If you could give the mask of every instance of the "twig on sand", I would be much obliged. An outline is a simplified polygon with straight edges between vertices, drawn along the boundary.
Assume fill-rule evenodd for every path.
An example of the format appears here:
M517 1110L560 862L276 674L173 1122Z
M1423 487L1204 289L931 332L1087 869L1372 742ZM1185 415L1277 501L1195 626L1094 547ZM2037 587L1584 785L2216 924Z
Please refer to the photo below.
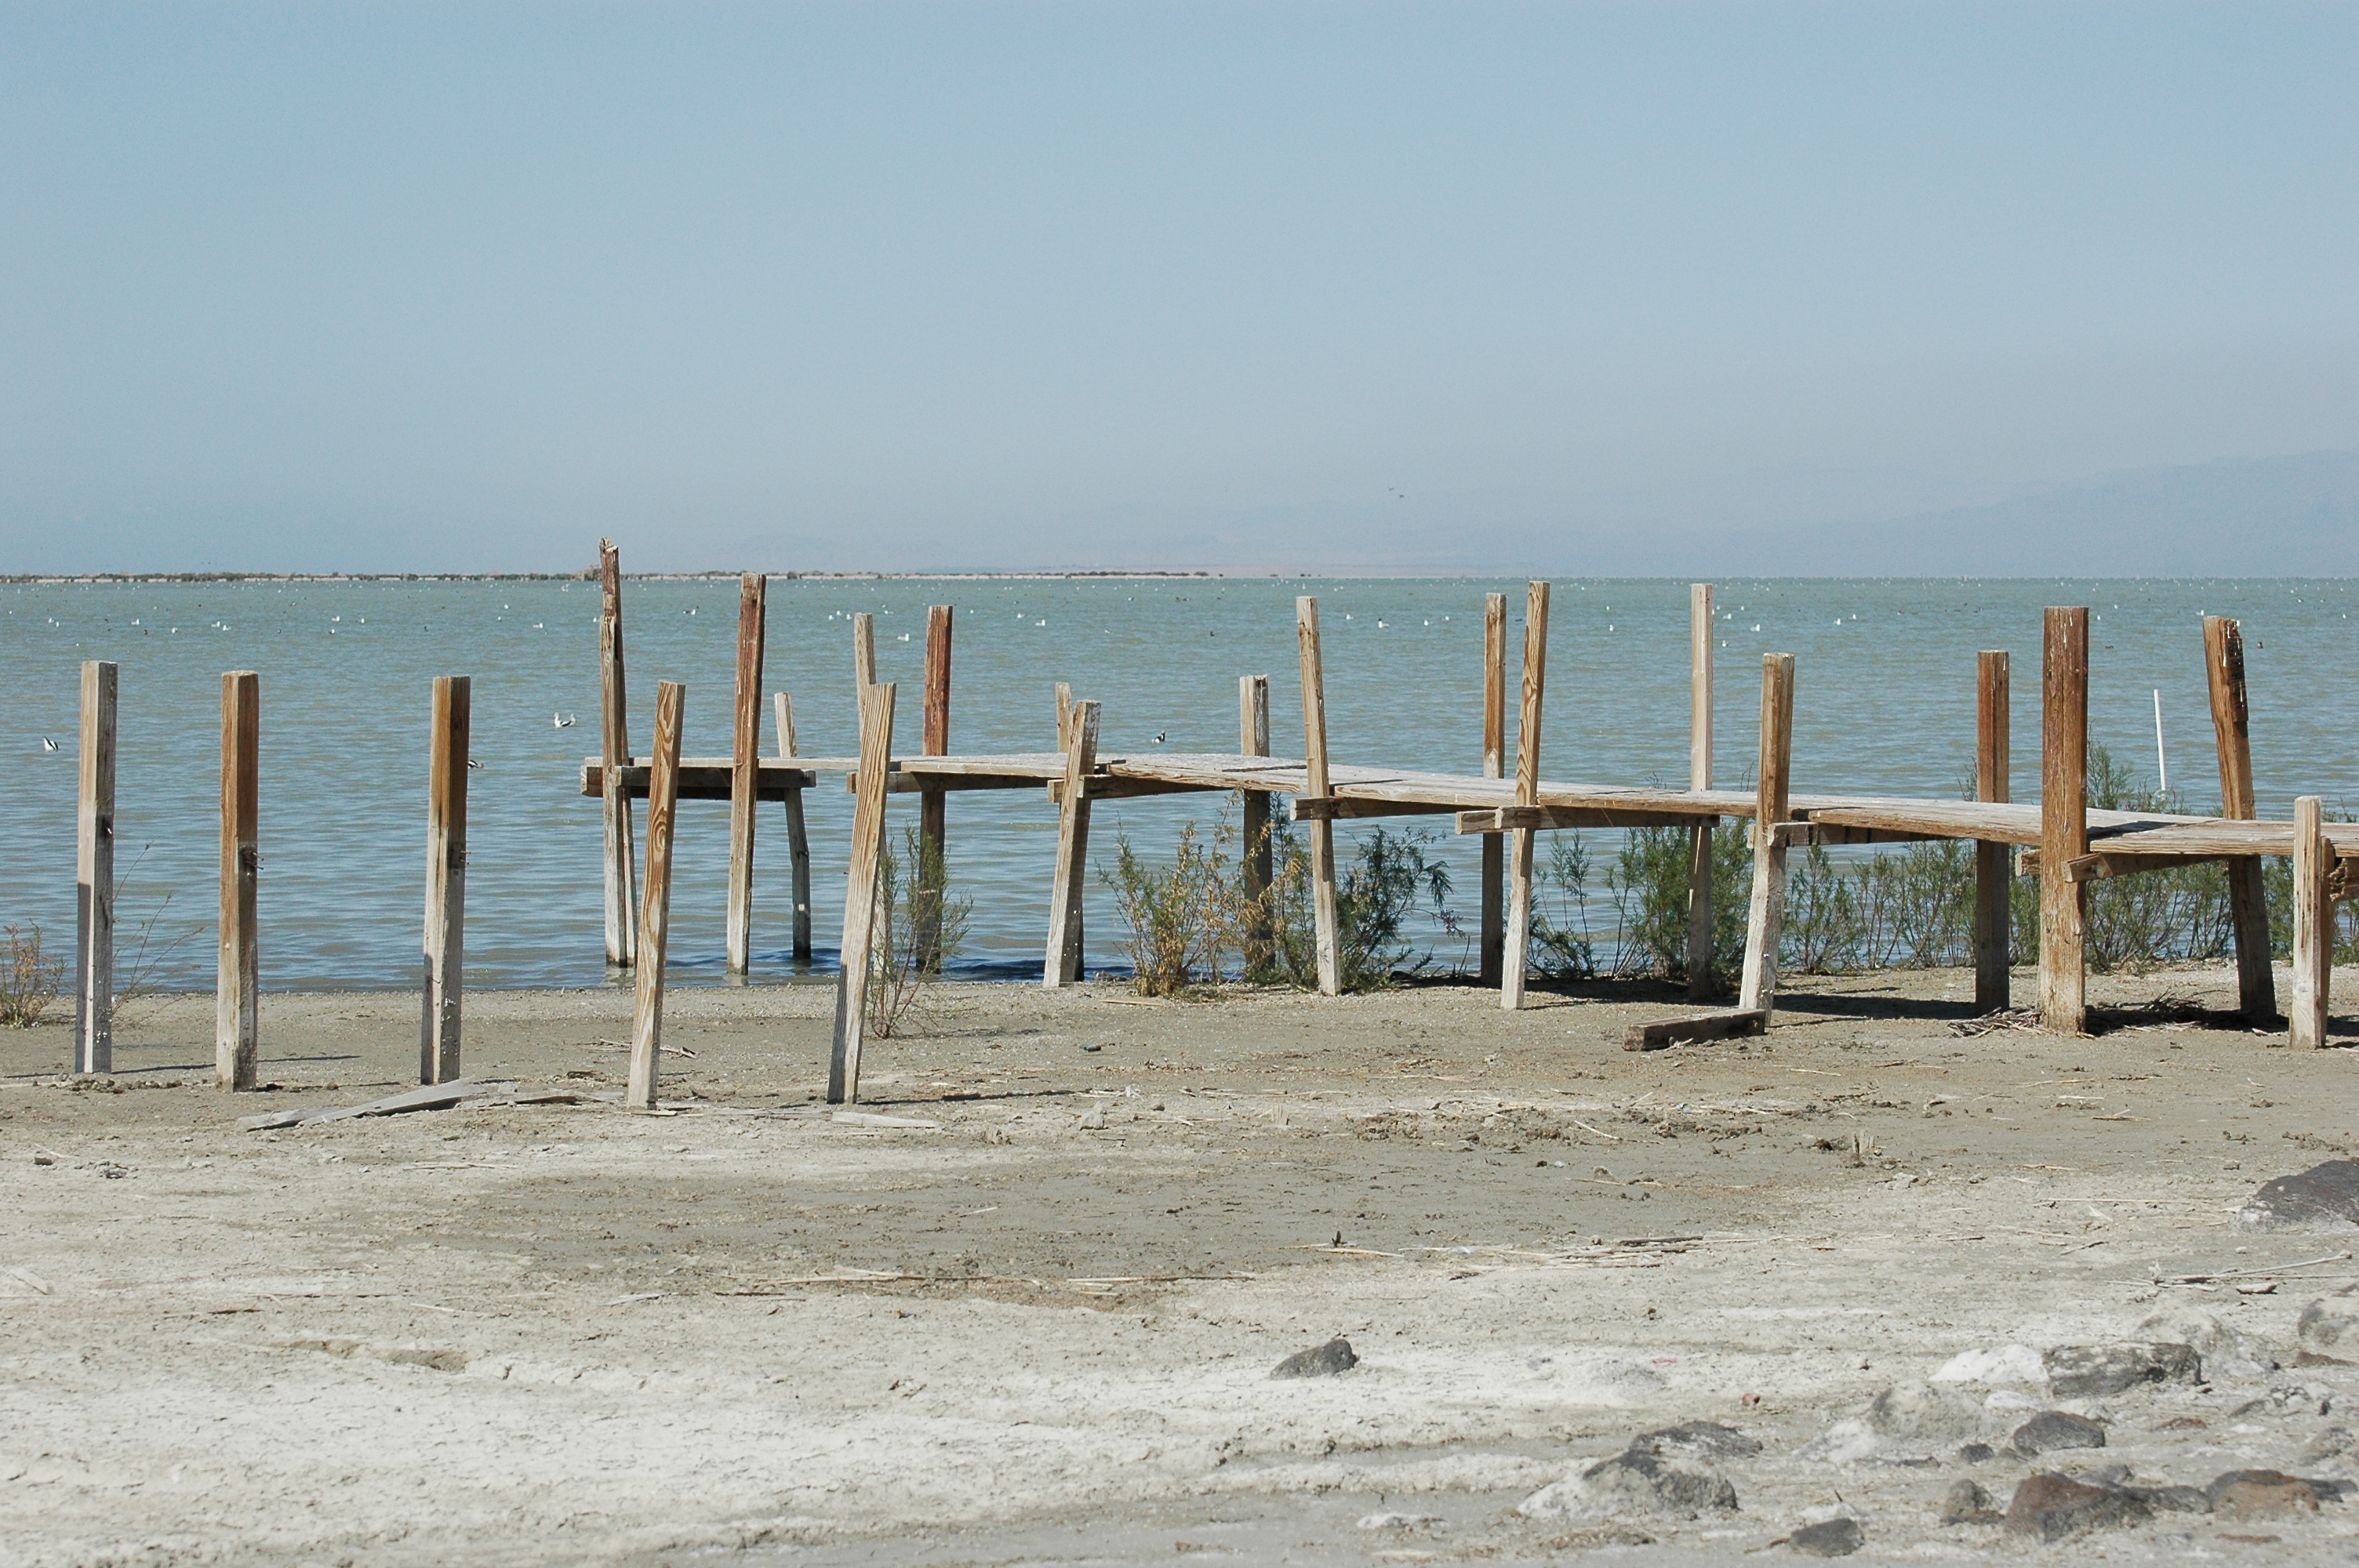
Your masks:
M2259 1275L2279 1275L2297 1270L2351 1260L2354 1255L2351 1250L2344 1251L2289 1264L2168 1277L2157 1277L2155 1283L2169 1285L2201 1284Z

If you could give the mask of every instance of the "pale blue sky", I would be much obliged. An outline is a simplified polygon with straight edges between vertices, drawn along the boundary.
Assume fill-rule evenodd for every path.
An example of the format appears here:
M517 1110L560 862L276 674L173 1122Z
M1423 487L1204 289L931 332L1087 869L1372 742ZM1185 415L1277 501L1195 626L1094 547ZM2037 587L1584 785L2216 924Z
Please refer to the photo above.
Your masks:
M947 6L55 6L0 10L0 569L533 569L579 567L612 531L638 567L1440 566L1704 571L1714 546L1755 529L2004 500L2027 485L2114 470L2359 446L2359 5Z

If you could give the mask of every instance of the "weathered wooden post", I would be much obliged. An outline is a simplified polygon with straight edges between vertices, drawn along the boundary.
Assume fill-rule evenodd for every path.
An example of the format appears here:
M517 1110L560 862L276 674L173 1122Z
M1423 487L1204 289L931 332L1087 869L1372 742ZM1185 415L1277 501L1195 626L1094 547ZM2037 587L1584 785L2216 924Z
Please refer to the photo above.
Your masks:
M1316 598L1310 595L1298 597L1298 638L1306 741L1306 795L1323 802L1331 792L1323 687L1323 668ZM1336 900L1332 819L1323 811L1308 824L1311 848L1311 874L1317 978L1321 994L1340 995L1342 980L1340 942Z
M114 992L114 847L118 671L114 662L85 661L82 666L77 861L77 928L75 1072L84 1074L112 1072Z
M1506 599L1504 593L1485 594L1484 638L1483 777L1495 779L1505 777L1506 742ZM1479 943L1479 983L1494 988L1501 983L1505 942L1506 896L1506 839L1497 831L1482 834Z
M875 640L874 615L868 612L855 612L853 618L856 693L876 684L876 664Z
M726 897L725 961L728 974L741 978L749 973L758 779L760 699L766 628L766 576L750 573L742 575L735 678L731 783L730 848Z
M2010 902L2012 875L2010 846L2002 840L1976 841L1976 899L1973 940L1977 1010L1985 1013L2010 1007ZM1983 802L2004 803L2010 799L2010 660L2006 650L1984 650L1977 655L1977 798Z
M2088 638L2089 612L2086 607L2049 607L2044 613L2043 644L2041 842L2039 859L2041 913L2039 963L2040 1013L2044 1028L2068 1035L2086 1033L2086 994L2082 884L2071 880L2072 863L2089 851L2086 815Z
M1086 883L1086 860L1090 817L1089 781L1093 773L1100 720L1100 703L1086 700L1074 703L1070 719L1065 773L1060 803L1060 821L1055 878L1052 885L1043 982L1045 989L1060 989L1081 979L1083 964L1083 937L1081 915Z
M636 1108L653 1109L657 1104L670 885L678 799L678 773L684 714L684 686L659 680L648 796L647 857L636 948L639 959L635 979L634 1015L625 1104Z
M1248 975L1258 975L1271 964L1270 919L1267 899L1273 873L1269 791L1245 790L1241 792L1242 836L1240 874L1247 912L1245 957ZM1239 676L1240 752L1246 756L1269 756L1268 676L1265 674Z
M424 940L424 979L421 1017L420 1082L429 1085L451 1082L462 1076L462 1012L468 767L471 721L471 677L438 677L433 681L429 755L429 788Z
M2304 795L2296 800L2292 884L2293 918L2292 1003L2288 1015L2288 1044L2294 1049L2309 1050L2321 1048L2326 1037L2331 984L2331 971L2335 911L2327 882L2333 865L2323 833L2321 799Z
M1690 587L1690 789L1699 791L1710 790L1713 759L1713 684L1715 633L1712 585L1698 582ZM1694 824L1690 849L1687 965L1690 999L1702 1002L1714 995L1713 957L1713 876L1712 844L1718 819L1705 816Z
M602 608L599 621L601 667L601 746L604 832L603 855L604 928L606 961L614 967L632 965L637 908L633 820L629 795L619 784L620 770L630 763L618 549L611 540L599 541Z
M2256 816L2249 736L2249 715L2244 653L2238 622L2226 617L2206 616L2203 626L2209 690L2222 789L2222 817L2247 821ZM2242 856L2225 862L2238 970L2240 1008L2249 1026L2273 1028L2277 1014L2268 914L2261 858Z
M256 1088L258 1064L258 674L239 670L222 676L222 726L220 892L217 957L216 1069L220 1087L235 1092Z
M792 957L799 962L811 958L810 859L801 786L789 781L784 802L788 833L793 912ZM773 695L781 756L791 760L799 755L790 695L782 691Z
M1516 754L1515 805L1525 807L1537 807L1550 585L1541 580L1528 583ZM1525 994L1533 907L1533 860L1537 830L1520 827L1511 832L1509 845L1509 903L1503 950L1501 985L1503 1008L1520 1009Z
M919 864L909 868L909 883L919 895L913 901L913 949L921 969L933 970L940 967L940 912L946 883L946 792L940 789L921 790ZM949 754L953 610L947 604L929 608L921 747L925 755L940 756Z
M1765 1030L1774 1007L1786 891L1788 846L1779 826L1790 819L1789 801L1795 659L1792 654L1764 654L1754 847L1755 860L1739 1011L1758 1011Z
M855 779L855 803L828 1090L829 1103L856 1102L862 1049L864 1036L872 951L876 935L875 909L886 833L896 686L872 683L860 687L861 719L859 764Z

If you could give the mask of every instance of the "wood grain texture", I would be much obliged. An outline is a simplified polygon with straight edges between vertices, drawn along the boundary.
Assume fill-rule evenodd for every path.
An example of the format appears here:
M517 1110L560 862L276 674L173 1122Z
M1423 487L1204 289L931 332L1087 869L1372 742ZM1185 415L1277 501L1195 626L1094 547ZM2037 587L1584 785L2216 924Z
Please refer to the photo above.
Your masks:
M1738 1010L1767 1015L1774 1008L1786 889L1788 845L1783 837L1775 832L1756 832L1754 871ZM1755 814L1756 824L1775 825L1787 821L1790 814L1791 740L1794 700L1795 658L1791 654L1776 653L1764 654L1760 724L1760 742Z
M1540 743L1545 698L1549 583L1536 580L1528 583L1516 744L1514 805L1527 808L1539 805ZM1507 904L1502 945L1500 989L1502 1008L1520 1010L1526 994L1534 890L1535 829L1518 828L1511 831L1507 845Z
M1507 611L1505 593L1484 595L1482 776L1497 780L1505 776ZM1479 983L1495 988L1501 983L1505 949L1506 842L1499 831L1484 830L1486 836L1481 849L1479 947Z
M921 966L931 970L940 962L939 914L940 894L947 873L946 793L939 787L920 792L919 863L910 869L910 878L923 894L916 904L915 949ZM922 751L929 755L947 754L950 743L953 607L936 604L929 607L922 719Z
M723 954L728 973L743 977L750 968L760 746L761 697L766 628L766 578L760 573L742 576L734 698L731 806Z
M896 695L894 684L870 685L861 687L861 748L828 1085L828 1101L836 1104L856 1102L867 1012L872 952L876 936L876 904L886 828L886 778L890 768Z
M471 730L472 678L455 676L433 680L429 738L429 810L424 924L419 1082L426 1085L447 1084L462 1076L464 897L467 860L467 798Z
M1266 790L1240 790L1242 840L1240 847L1241 889L1248 914L1244 936L1247 973L1258 975L1270 968L1272 947L1266 903L1273 870L1271 794ZM1240 752L1264 758L1269 754L1269 679L1265 674L1239 676Z
M2206 616L2203 626L2209 694L2221 785L2223 818L2249 819L2257 816L2252 779L2248 701L2244 651L2238 622L2227 617ZM2240 1010L2253 1027L2273 1027L2277 1014L2268 914L2263 867L2258 858L2245 857L2226 863L2232 926L2238 965Z
M855 612L853 617L853 633L856 693L864 692L867 687L876 684L876 658L875 654L874 616L868 612Z
M1305 794L1314 798L1327 796L1331 784L1323 692L1323 662L1317 600L1312 595L1297 599L1298 645L1305 727ZM1309 824L1317 979L1321 994L1333 996L1341 993L1341 951L1336 895L1332 822L1317 818Z
M658 682L652 761L653 776L647 815L647 856L637 942L640 959L636 975L628 1076L625 1103L633 1108L652 1109L657 1106L669 925L669 909L678 806L677 774L684 717L684 687L679 683Z
M2294 1049L2315 1050L2327 1040L2334 910L2327 887L2330 865L2322 828L2322 802L2319 796L2301 796L2296 802L2292 887L2293 918L2292 996L2288 1016L2288 1044Z
M1094 768L1101 706L1093 700L1075 703L1068 728L1071 735L1060 820L1043 974L1043 988L1057 990L1080 979L1083 962L1082 910L1086 888L1086 861L1091 807L1084 783Z
M2089 612L2086 607L2050 607L2045 612L2043 633L2041 849L2041 920L2039 969L2039 1011L2044 1026L2056 1033L2081 1034L2086 1029L2086 989L2082 886L2070 880L2066 868L2090 849L2086 796L2088 643Z
M611 540L602 539L598 549L602 605L599 622L601 683L601 760L607 768L619 767L630 759L618 549ZM637 914L636 853L633 817L628 795L604 799L603 904L606 960L612 966L629 967L634 959Z
M792 957L799 961L808 961L811 956L810 857L804 808L803 786L798 784L783 791L788 828L793 910ZM781 691L773 695L781 761L790 762L796 757L798 746L790 694Z
M218 1087L234 1092L253 1091L258 1083L258 762L259 688L256 672L226 672L222 678L222 726L220 892L217 935L216 1070Z
M1976 1008L1984 1013L2011 1006L2009 952L2011 944L2009 845L1998 839L1977 839L1976 844L1976 898L1973 935ZM2009 800L2011 762L2010 666L2006 650L1984 650L1977 657L1977 799L2002 804Z
M1690 790L1703 791L1711 788L1713 760L1713 682L1716 633L1712 584L1697 583L1690 586ZM1691 1000L1706 1001L1717 992L1713 971L1713 927L1712 840L1717 820L1706 820L1692 825L1689 852L1689 924L1687 947L1688 990Z
M74 1069L77 1074L111 1073L114 1005L115 829L118 670L112 661L84 661L81 672L81 731L78 761L76 1000Z

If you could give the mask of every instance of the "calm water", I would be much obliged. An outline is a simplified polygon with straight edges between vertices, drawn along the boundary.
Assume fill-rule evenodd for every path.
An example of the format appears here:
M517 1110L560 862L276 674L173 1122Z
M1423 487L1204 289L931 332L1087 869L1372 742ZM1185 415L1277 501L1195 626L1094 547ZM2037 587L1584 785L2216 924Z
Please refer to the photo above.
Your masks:
M100 656L120 664L119 966L134 968L144 925L151 986L209 989L217 856L219 673L262 672L263 979L274 989L412 986L421 925L426 730L432 676L474 676L466 964L472 986L590 985L603 982L599 806L578 794L578 763L597 743L596 589L586 583L349 583L0 585L0 787L8 804L0 849L0 923L41 925L67 953L72 946L78 664ZM2257 785L2265 814L2285 816L2296 793L2359 797L2359 634L2349 581L2187 580L1997 581L1802 579L1720 584L1718 782L1749 777L1762 652L1799 655L1795 787L1954 795L1972 770L1974 651L2003 646L2015 654L2015 795L2037 794L2038 611L2049 603L2093 606L2092 735L2150 780L2156 766L2152 691L2161 689L2171 784L2199 810L2217 805L2198 616L2234 613L2246 628ZM915 750L927 604L956 605L953 750L1051 750L1057 679L1103 703L1102 750L1233 750L1239 673L1271 675L1274 751L1300 754L1292 597L1321 596L1335 760L1477 771L1482 595L1504 589L1519 622L1520 581L1230 579L772 582L766 686L792 691L805 753L855 751L850 615L876 613L880 677L905 683L899 748ZM1626 783L1686 776L1687 588L1683 582L1620 579L1556 583L1544 751L1547 776ZM978 974L1038 974L1053 849L1053 811L1027 790L951 797L951 874L976 901L965 965ZM645 747L658 678L686 682L689 753L725 754L730 741L735 579L630 583L625 593L634 739ZM721 979L726 804L685 803L677 856L671 957L680 980ZM832 973L850 800L832 776L810 798L819 974ZM765 807L757 860L756 979L792 978L782 807ZM1096 842L1109 855L1115 830L1160 849L1188 816L1216 816L1221 796L1182 796L1101 806ZM1087 921L1092 967L1122 963L1121 924L1108 889L1092 885ZM1473 903L1475 850L1450 841L1464 908Z

